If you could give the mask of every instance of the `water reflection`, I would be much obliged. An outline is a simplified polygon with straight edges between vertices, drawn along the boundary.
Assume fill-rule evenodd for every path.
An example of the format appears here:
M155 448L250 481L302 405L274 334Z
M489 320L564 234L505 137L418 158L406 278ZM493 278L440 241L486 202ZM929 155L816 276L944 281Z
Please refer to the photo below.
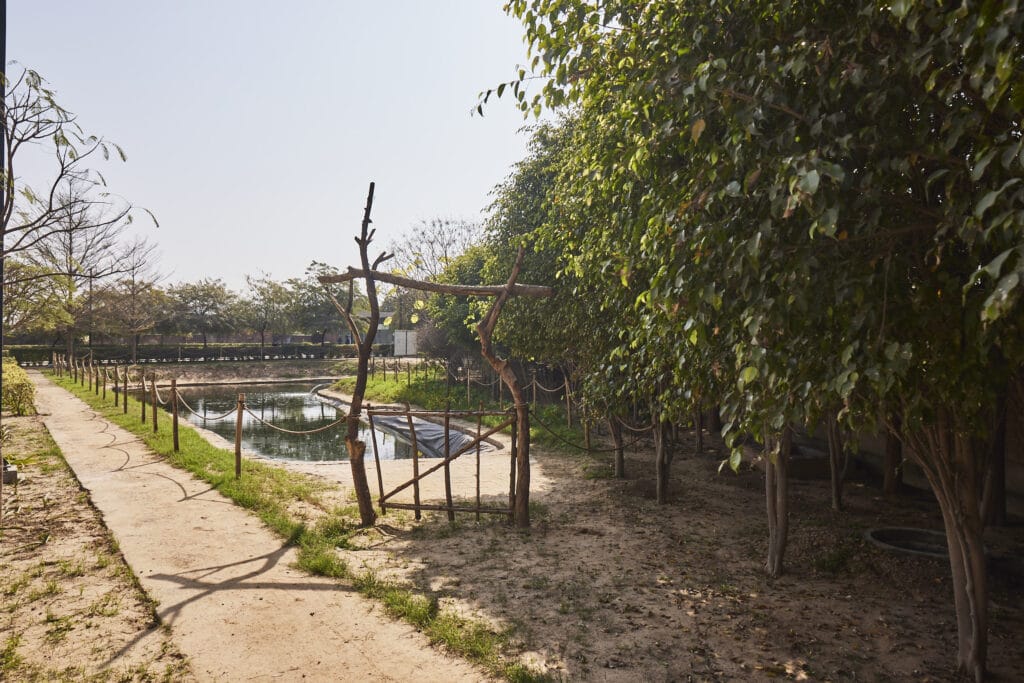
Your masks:
M246 405L259 421L247 412L243 412L242 448L267 457L311 461L328 461L347 460L344 424L313 434L294 435L280 432L265 425L260 420L291 431L310 431L331 424L343 416L342 412L322 402L310 393L314 385L304 384L261 384L180 388L180 393L195 412L210 419L204 420L184 408L182 414L191 423L204 427L233 442L235 437L237 395L244 392ZM411 458L411 446L390 434L378 431L376 438L381 459ZM367 457L372 457L372 442L369 427L363 424L358 437L367 443Z

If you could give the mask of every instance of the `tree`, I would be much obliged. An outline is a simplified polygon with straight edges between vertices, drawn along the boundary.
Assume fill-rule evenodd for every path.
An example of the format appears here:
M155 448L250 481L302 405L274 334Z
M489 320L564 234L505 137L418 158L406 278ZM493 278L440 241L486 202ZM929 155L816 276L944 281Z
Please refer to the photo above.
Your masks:
M169 308L166 294L157 286L162 277L155 268L155 247L138 238L127 246L126 253L119 259L120 267L124 272L97 292L92 304L97 321L94 325L95 330L101 329L112 335L120 335L129 339L132 363L136 362L138 357L138 347L141 334L155 328Z
M446 218L435 218L428 220L421 220L409 230L406 239L394 241L389 245L389 250L394 256L391 269L398 274L416 279L431 281L436 280L456 258L463 254L472 246L478 242L481 236L481 226L477 223L464 219Z
M265 340L267 331L284 333L290 324L291 294L285 285L271 279L265 272L261 277L246 276L246 282L249 289L249 296L242 304L242 317L247 325L260 335L260 353L262 359L265 355Z
M68 208L66 212L54 218L54 226L60 228L22 253L24 258L35 267L37 272L52 279L45 284L40 277L33 280L37 287L60 287L60 305L63 310L65 322L56 329L64 336L67 356L73 356L75 340L80 334L91 333L95 326L95 307L92 301L96 285L108 277L122 273L131 268L125 264L134 260L133 249L144 248L137 242L125 246L120 242L129 223L125 219L110 221L96 215L97 205L79 204Z
M958 666L978 680L984 676L987 618L978 493L999 398L1023 361L1020 294L1024 272L1024 196L1021 118L1024 84L1019 41L1024 20L1015 3L960 4L861 1L837 5L811 0L787 3L608 2L513 0L508 9L523 21L544 89L532 99L526 95L525 70L509 89L525 109L575 104L586 125L559 180L580 211L585 230L564 232L579 270L602 273L608 303L619 301L614 282L640 290L633 304L645 333L623 339L634 349L655 338L675 367L667 405L680 405L712 383L723 406L729 440L751 433L766 445L770 540L768 571L781 572L786 535L786 465L792 425L812 425L832 405L847 428L873 427L881 404L900 414L909 456L922 467L939 501L946 524L959 633Z
M193 283L181 283L170 288L168 293L175 305L178 330L191 334L201 334L205 351L207 347L208 334L228 331L234 328L237 322L232 315L233 308L238 298L220 279L205 278Z
M291 308L290 315L297 329L309 334L318 335L322 346L325 342L330 329L346 329L344 320L332 301L332 295L319 280L320 276L338 275L337 269L314 260L306 269L305 278L292 278L285 283L290 292ZM368 304L361 292L353 292L353 319L358 321L368 309ZM340 296L335 292L334 297Z
M72 323L70 316L61 304L60 293L67 285L62 278L53 276L51 273L23 260L12 257L7 261L4 273L6 280L4 284L3 333L5 337L15 334L28 334L40 332L49 332Z

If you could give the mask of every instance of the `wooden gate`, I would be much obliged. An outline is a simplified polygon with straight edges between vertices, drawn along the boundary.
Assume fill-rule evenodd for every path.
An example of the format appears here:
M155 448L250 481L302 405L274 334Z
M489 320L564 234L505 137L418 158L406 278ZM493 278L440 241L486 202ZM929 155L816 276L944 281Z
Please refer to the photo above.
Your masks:
M517 455L516 430L512 429L512 439L508 505L500 507L481 505L480 470L481 444L491 436L516 423L515 414L507 412L469 411L411 411L408 405L403 409L368 407L367 411L370 427L380 495L378 501L382 514L389 508L413 510L418 521L423 510L447 511L449 521L455 520L455 512L473 512L478 520L481 514L499 514L513 517L516 482L516 459ZM412 447L413 477L392 490L385 492L378 447L375 417L385 417L391 418L404 417ZM418 448L414 417L434 422L442 419L444 428L444 446L442 460L420 473L420 456ZM468 452L476 452L476 488L474 505L456 505L453 501L450 472L450 463ZM426 477L442 469L444 473L445 504L422 503L420 496L420 482ZM462 419L476 418L476 431L469 442L464 444L453 452L450 446L451 418ZM412 486L414 503L388 502L396 495ZM505 418L498 425L483 431L483 418L489 416Z

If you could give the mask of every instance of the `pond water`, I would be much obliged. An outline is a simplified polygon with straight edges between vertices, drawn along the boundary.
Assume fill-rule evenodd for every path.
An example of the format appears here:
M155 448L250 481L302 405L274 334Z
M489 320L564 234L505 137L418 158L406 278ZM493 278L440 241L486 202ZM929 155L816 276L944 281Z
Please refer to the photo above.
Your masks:
M311 461L330 461L347 460L344 423L315 434L294 435L280 432L265 425L251 415L250 411L264 421L291 431L309 431L331 424L344 415L337 408L321 401L311 392L315 385L309 383L184 387L178 391L196 414L182 407L181 415L191 423L208 429L234 443L238 393L244 393L248 411L243 413L242 442L243 449L271 458ZM385 460L411 458L411 445L379 429L376 436L380 458ZM371 434L368 425L362 424L358 438L367 444L367 458L373 458ZM223 418L203 420L199 416Z

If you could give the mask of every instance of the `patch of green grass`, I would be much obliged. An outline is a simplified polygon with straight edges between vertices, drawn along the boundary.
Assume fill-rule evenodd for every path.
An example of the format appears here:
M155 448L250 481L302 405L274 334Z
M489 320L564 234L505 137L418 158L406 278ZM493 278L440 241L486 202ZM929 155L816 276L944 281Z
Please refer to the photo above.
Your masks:
M51 643L58 643L64 640L69 632L75 627L70 616L59 617L48 611L45 618L45 623L49 625L46 632L46 640Z
M84 563L80 560L60 560L58 564L59 570L62 575L68 578L72 578L82 576L85 574L85 568Z
M849 568L850 562L854 555L854 550L852 546L844 543L819 554L812 560L812 566L817 570L824 573L833 574L837 574Z
M153 451L167 458L172 465L191 472L237 504L252 511L269 527L299 549L297 565L313 574L348 580L363 594L382 602L389 613L414 625L451 651L484 667L493 674L517 682L550 680L504 656L509 634L495 634L483 623L449 614L438 609L437 598L420 594L380 579L373 573L354 575L344 560L338 556L337 549L350 547L349 540L358 529L358 508L350 506L330 510L311 528L288 513L289 504L299 501L319 505L319 495L328 486L307 476L260 462L243 461L241 479L234 479L234 452L214 447L187 425L179 424L180 452L174 452L168 415L161 412L161 431L154 435L150 421L141 423L138 402L129 396L128 414L68 380L51 378L58 384L91 405L99 414L137 436ZM545 516L548 510L541 503L531 503L531 515Z
M614 469L610 464L604 463L593 463L585 466L583 474L584 479L591 480L610 479L614 477Z
M56 595L63 591L59 583L55 580L49 580L43 587L43 588L30 591L27 596L27 601L30 603L45 597Z
M5 679L9 676L21 666L23 660L17 651L21 638L20 634L15 633L8 636L0 653L0 672Z

